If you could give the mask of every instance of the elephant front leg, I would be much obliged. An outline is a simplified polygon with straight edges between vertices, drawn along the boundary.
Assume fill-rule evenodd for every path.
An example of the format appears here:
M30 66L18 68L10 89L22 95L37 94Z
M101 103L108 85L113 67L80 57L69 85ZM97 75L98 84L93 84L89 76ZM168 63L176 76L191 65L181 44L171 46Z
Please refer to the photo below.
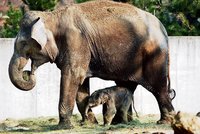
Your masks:
M108 103L103 104L103 115L104 125L110 125L111 124L113 119L115 116L117 112L117 110L114 103L112 99L107 102Z
M85 114L87 103L88 105L89 91L89 78L87 78L83 81L85 82L79 87L76 98L76 101L78 109L81 114L82 118L82 122L86 122L84 121L87 120L91 123L95 123L96 124L98 123L94 115L94 114L90 108L89 109L88 111L87 109L87 113L86 112ZM86 119L86 114L87 114L87 118Z
M69 74L62 73L61 76L60 94L59 107L59 127L68 129L73 128L73 124L72 126L70 119L71 118L74 106L79 83L77 81L74 77L73 78L70 72L69 73Z

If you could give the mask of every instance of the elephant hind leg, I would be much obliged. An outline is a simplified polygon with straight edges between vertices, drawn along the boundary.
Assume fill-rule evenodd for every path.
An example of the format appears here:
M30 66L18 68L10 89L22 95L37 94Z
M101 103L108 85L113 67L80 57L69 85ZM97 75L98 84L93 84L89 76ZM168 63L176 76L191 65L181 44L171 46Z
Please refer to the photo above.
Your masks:
M160 81L155 84L150 88L148 89L155 97L158 103L158 104L160 111L161 114L160 119L157 123L160 124L170 124L172 121L172 116L173 116L175 112L174 113L174 108L172 104L172 99L170 97L167 82L167 80L163 79L165 80L160 79Z
M163 88L159 88L161 89L157 91L158 92L153 93L156 98L156 99L158 103L161 114L160 120L156 123L161 124L169 124L171 123L173 119L173 115L175 114L174 109L174 108L171 101L172 101L170 97L168 92L168 88L166 87L161 87Z
M113 119L111 124L114 125L121 123L125 123L129 122L127 111L128 113L128 111L121 109L123 110L118 110ZM131 119L133 119L132 117Z
M121 113L122 119L121 123L125 123L126 124L128 122L127 111L123 111L121 112L122 114Z
M116 85L122 87L128 88L129 91L131 91L133 97L134 94L135 89L136 90L138 83L131 81L115 81ZM133 117L132 104L135 111L137 116L138 116L136 111L134 107L134 99L133 102L129 108L127 113L127 117L129 122L132 121L133 121ZM116 124L121 122L122 121L116 118L120 116L115 116L113 120L115 120L112 122Z
M148 53L146 52L143 58L143 76L141 80L141 83L143 87L144 87L152 93L155 97L158 103L161 115L160 120L159 119L158 123L171 123L172 120L170 116L174 113L174 108L172 104L172 100L170 97L169 91L170 87L169 82L170 84L169 73L169 55L168 50L164 50L160 48L156 48L155 50L150 53Z
M128 122L133 121L133 116L132 105L133 105L135 104L131 104L128 110L127 114Z
M110 124L114 125L118 124L122 122L121 115L118 111L117 112L113 118L112 123Z
M172 104L172 99L170 97L167 82L167 77L163 77L159 76L161 77L157 77L157 80L155 79L153 81L154 82L144 81L143 86L149 91L153 94L156 99L158 103L159 108L161 116L160 115L160 120L156 123L163 124L167 124L171 123L172 119L171 118L171 114L175 113L174 112L174 108ZM154 77L154 78L156 78L155 74Z

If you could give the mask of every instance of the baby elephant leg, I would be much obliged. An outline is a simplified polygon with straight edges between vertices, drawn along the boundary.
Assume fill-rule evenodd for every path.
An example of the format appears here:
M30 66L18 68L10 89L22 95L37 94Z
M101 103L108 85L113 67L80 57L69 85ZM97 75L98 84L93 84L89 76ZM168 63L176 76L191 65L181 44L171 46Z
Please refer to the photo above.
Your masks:
M132 104L131 104L128 110L127 114L128 122L133 121L133 117Z
M115 114L105 114L103 118L104 120L104 125L110 125L112 121L113 117L114 119Z
M128 123L127 111L123 111L121 112L122 114L121 115L122 119L122 123L126 123L124 124Z
M106 104L104 104L103 107L103 115L104 125L110 125L116 113L116 108L114 106L110 106Z
M127 97L128 102L127 103L127 104L120 105L122 106L120 107L119 111L121 119L121 123L129 123L127 122L131 119L130 118L128 114L130 114L129 111L130 113L130 109L131 107L131 111L132 113L132 97L130 96L131 97Z

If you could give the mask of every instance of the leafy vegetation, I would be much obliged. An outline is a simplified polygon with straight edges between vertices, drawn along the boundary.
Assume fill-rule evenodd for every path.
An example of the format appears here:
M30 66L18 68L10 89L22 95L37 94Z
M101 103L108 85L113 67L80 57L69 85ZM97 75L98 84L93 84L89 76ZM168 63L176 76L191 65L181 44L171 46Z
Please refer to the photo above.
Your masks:
M19 30L19 24L20 20L22 17L22 11L19 9L14 9L12 5L10 5L10 7L6 15L9 17L6 20L6 22L3 27L4 28L0 29L0 38L12 38L16 36ZM46 11L53 10L57 2L57 0L23 0L24 3L28 6L30 10L35 10Z
M12 38L16 36L19 30L19 23L22 16L22 14L21 10L17 9L14 9L13 6L10 6L10 8L7 12L8 19L7 17L6 22L7 23L5 23L3 28L1 29L0 34L0 38Z
M166 28L169 35L174 36L195 36L200 35L200 0L149 0L151 1L143 0L132 0L132 3L138 7L139 7L149 12L150 12L159 18Z
M56 0L21 0L26 4L27 4L30 10L38 10L42 11L53 10L55 6L58 1Z
M87 1L91 1L89 0L76 0L77 3L82 3Z

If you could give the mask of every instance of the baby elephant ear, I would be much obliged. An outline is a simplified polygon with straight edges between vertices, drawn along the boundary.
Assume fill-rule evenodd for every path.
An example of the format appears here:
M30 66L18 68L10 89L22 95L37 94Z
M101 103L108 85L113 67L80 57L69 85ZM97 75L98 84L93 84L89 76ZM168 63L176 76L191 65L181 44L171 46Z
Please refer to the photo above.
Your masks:
M107 92L104 92L102 100L102 103L105 103L112 98L110 96Z
M36 23L32 26L31 33L31 38L33 39L40 45L41 49L43 49L47 42L47 38L45 26L41 19L42 18L38 18L36 21Z

